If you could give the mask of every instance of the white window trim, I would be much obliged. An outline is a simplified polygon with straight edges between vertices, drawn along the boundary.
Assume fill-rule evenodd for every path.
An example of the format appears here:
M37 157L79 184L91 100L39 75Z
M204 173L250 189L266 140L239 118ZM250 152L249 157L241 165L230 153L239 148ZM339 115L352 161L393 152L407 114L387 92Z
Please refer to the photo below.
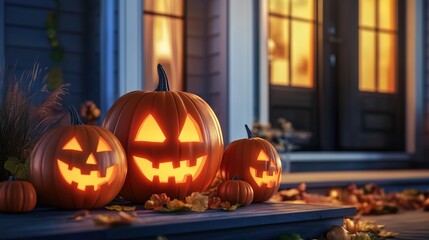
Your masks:
M142 36L143 30L142 21L143 23L142 15L143 11L142 2L141 0L126 0L122 1L119 1L119 96L129 92L143 89L143 83L142 78L144 69L142 64L143 48Z
M255 29L253 24L254 10L255 5L253 0L235 0L233 1L228 1L228 91L228 127L229 131L227 139L231 141L245 137L245 133L244 124L252 125L254 120L254 113L255 95L254 97L255 78L253 70L255 66L254 41L254 33Z

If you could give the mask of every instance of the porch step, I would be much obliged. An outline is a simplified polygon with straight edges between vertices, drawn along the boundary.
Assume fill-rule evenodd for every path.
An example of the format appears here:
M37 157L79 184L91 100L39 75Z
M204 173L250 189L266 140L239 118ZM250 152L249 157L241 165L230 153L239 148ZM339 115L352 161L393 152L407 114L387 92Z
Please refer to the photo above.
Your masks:
M288 173L283 173L281 188L286 189L295 187L301 183L307 183L307 190L322 191L328 190L333 187L344 187L352 183L359 185L363 185L369 183L375 183L383 187L386 192L401 191L407 188L412 188L424 191L429 191L429 170L378 170L376 171L348 171L326 172L310 172Z
M86 218L80 222L68 220L76 211L69 211L41 208L26 214L0 214L0 238L11 239L59 239L63 238L84 239L154 239L158 236L164 236L170 239L270 239L283 233L291 232L300 234L305 239L319 236L328 230L333 225L341 225L344 217L356 214L354 207L347 207L278 203L261 203L239 208L235 211L209 210L202 213L162 213L146 210L137 210L137 222L131 226L115 227L107 227L95 226L91 218ZM91 211L91 214L107 213L114 214L105 210Z

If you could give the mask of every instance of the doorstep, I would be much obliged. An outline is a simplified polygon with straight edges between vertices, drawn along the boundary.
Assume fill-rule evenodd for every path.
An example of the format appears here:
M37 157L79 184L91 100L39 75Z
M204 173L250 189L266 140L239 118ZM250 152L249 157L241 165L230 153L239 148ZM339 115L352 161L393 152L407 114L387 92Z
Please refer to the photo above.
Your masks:
M170 239L270 239L283 233L291 232L298 233L304 238L310 238L319 236L329 230L332 225L342 225L343 217L352 216L356 213L355 207L339 206L329 206L306 204L274 203L261 203L239 208L235 211L209 210L202 213L185 212L179 213L160 213L149 210L137 210L137 220L132 226L110 227L95 226L89 217L80 222L68 220L77 211L67 211L48 208L38 208L29 213L21 214L0 214L0 238L11 239L59 239L63 238L84 239L118 239L122 238L153 239L158 236L164 236ZM93 210L91 214L107 213L115 214L106 210ZM143 207L138 205L137 209Z
M363 185L369 183L374 183L380 185L386 192L401 191L407 188L411 188L426 191L429 189L429 170L373 170L369 171L345 171L323 172L309 172L287 173L282 173L282 180L281 189L286 189L295 187L301 183L306 183L308 191L315 190L313 191L323 192L334 187L344 187L352 183L359 185Z

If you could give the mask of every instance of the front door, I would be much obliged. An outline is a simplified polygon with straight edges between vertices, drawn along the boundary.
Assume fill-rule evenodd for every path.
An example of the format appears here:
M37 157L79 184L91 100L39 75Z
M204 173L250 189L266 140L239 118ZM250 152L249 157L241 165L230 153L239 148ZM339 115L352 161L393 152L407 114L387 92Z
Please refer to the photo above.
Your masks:
M297 132L308 132L310 136L307 141L297 143L302 150L389 151L404 150L404 64L404 0L330 0L318 1L310 0L282 1L289 9L282 14L278 14L280 7L277 0L270 0L270 44L274 41L275 50L270 51L270 121L275 126L278 118L284 118L290 121ZM310 85L293 86L294 76L304 74L313 80ZM280 68L275 66L281 64L282 56L279 52L283 54L290 67L284 76L278 73ZM276 48L279 44L279 36L286 40L284 45L291 49ZM293 37L295 33L313 31L299 39ZM307 52L297 55L292 52L302 51L299 48L306 48ZM310 17L304 18L302 12L306 9ZM301 16L294 16L294 10L298 9ZM284 17L283 26L279 25L279 18ZM284 35L279 34L279 28L286 30Z

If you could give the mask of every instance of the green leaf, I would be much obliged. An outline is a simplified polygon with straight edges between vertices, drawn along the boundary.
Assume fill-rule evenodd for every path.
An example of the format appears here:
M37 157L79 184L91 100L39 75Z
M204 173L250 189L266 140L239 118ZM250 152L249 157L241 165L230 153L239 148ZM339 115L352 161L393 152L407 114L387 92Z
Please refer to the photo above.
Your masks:
M29 160L23 161L16 157L11 156L10 155L4 164L4 168L7 170L18 179L23 180L28 180L29 172Z

